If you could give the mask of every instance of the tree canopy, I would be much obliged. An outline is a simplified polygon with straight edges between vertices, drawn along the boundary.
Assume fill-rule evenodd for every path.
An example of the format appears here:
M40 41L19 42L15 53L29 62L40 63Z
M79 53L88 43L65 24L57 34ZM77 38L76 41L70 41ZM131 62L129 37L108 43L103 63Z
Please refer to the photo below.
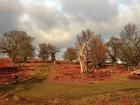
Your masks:
M88 70L92 67L90 67L89 63L93 63L91 64L95 67L100 66L103 64L107 57L106 54L106 47L102 37L100 36L102 35L94 35L94 32L93 32L88 29L83 31L82 32L82 33L78 35L77 34L76 46L78 54L77 54L79 62L80 62L81 69L81 73L88 72Z
M30 36L29 36L25 33L27 32L21 31L13 30L15 31L10 31L3 34L3 35L0 39L0 52L2 53L6 53L11 60L12 61L14 61L15 58L18 58L23 59L29 57L33 57L35 53L34 52L35 47L32 44L32 43L34 40L34 38Z
M107 53L106 55L107 51L104 41L103 40L103 39L100 34L95 36L94 35L93 41L92 39L89 53L89 59L96 69L96 66L101 66L105 63L104 62L107 58Z
M63 57L65 60L69 60L71 63L72 61L77 59L77 53L76 48L72 47L68 47L70 48L67 48L63 55Z
M111 58L114 66L116 65L118 58L119 51L120 43L120 39L116 37L111 37L109 41L106 43L108 56Z
M140 31L137 25L132 23L131 21L130 23L126 24L122 29L120 33L120 36L121 44L119 48L119 56L118 54L119 59L125 63L130 67L133 66L137 66L140 61Z
M49 44L45 43L41 43L43 44L39 44L39 52L38 57L41 58L41 59L46 61L47 63L48 58L51 57L53 63L55 63L56 59L55 56L58 51L59 53L59 48L57 48L57 47L53 45L48 43Z

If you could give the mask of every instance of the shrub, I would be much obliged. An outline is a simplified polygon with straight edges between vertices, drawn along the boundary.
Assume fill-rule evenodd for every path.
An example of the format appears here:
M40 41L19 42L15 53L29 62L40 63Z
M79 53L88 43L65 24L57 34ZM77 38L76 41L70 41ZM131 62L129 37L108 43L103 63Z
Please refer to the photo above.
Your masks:
M140 80L140 75L130 75L129 74L128 79L135 80Z

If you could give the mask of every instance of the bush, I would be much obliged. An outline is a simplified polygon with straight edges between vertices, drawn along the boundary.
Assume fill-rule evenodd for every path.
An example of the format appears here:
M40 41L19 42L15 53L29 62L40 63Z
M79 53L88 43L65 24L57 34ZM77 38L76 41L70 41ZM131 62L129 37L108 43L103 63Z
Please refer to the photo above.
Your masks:
M135 80L140 80L140 75L130 75L129 74L128 79Z

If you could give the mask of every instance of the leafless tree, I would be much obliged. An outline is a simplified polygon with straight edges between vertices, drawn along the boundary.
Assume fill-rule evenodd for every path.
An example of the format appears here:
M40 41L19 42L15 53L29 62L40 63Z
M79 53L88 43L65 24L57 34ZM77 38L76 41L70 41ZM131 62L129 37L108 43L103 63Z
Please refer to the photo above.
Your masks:
M0 39L0 52L2 53L6 53L9 57L11 62L13 62L15 58L24 59L25 61L25 58L30 57L32 57L34 54L34 45L33 47L32 43L34 40L34 38L30 36L29 36L25 33L27 32L21 31L13 30L15 31L10 31L3 34L3 35Z
M77 59L77 53L76 48L72 47L68 47L70 48L67 48L63 55L63 57L65 60L69 60L71 63L72 61Z
M30 36L28 36L25 34L24 34L20 36L18 40L18 44L19 43L17 47L16 56L16 58L18 58L23 61L25 62L28 56L29 57L34 57L35 55L35 48L32 44L32 43L34 40L34 38Z
M93 39L93 36L94 32L93 32L88 29L86 30L84 32L84 29L80 35L77 35L76 45L78 52L78 59L80 63L81 70L81 74L88 71L87 63L89 60L89 58L88 57L90 48L89 47L90 43Z
M55 47L57 46L51 45L49 49L49 54L50 52L51 56L52 63L56 63L56 55L59 51L59 48Z
M49 57L49 49L51 45L46 43L41 43L43 44L39 44L39 52L38 57L47 62L47 61Z
M127 64L129 70L130 69L131 69L132 66L137 66L140 61L140 33L139 29L135 23L134 25L131 21L130 23L126 24L123 28L120 33L121 44L119 48L119 59L125 63Z
M110 39L106 44L107 48L107 52L109 56L112 60L113 65L115 66L118 59L118 53L120 45L120 39L116 37L111 37Z
M95 36L94 37L92 41L91 40L90 51L89 58L91 62L94 66L95 68L98 67L102 66L104 63L104 62L107 58L107 54L105 53L107 53L107 49L103 40L103 39L100 34Z
M42 43L44 44L39 44L39 52L38 57L41 58L41 59L46 61L47 63L48 58L51 57L53 63L55 63L56 59L55 57L57 52L59 52L59 49L55 46L48 43L49 44L45 43Z

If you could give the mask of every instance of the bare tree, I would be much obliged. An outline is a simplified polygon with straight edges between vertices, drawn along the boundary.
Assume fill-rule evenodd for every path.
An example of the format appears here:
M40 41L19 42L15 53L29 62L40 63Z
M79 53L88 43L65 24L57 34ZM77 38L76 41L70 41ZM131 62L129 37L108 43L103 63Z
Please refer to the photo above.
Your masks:
M55 57L57 52L59 52L59 49L53 45L49 44L50 43L46 44L48 43L42 43L44 44L39 44L39 52L38 57L41 58L41 59L46 61L47 63L48 58L51 57L53 63L56 63L56 58Z
M26 62L27 57L34 57L35 55L35 48L32 44L32 43L34 40L34 38L30 36L27 36L27 34L23 34L19 37L18 41L19 45L18 43L16 50L17 48L16 54L16 58L20 59L22 61Z
M103 39L100 34L98 35L94 36L93 40L91 41L90 50L89 58L91 62L94 66L95 68L98 67L102 66L104 63L104 62L107 58L107 53L106 55L107 49L103 40Z
M139 53L140 45L139 47L140 43L140 32L138 27L136 26L138 25L136 25L131 22L127 24L123 27L123 28L120 33L121 44L119 48L119 59L127 64L129 70L130 69L131 69L132 66L137 66L140 61L140 51Z
M6 53L9 57L11 62L13 62L15 58L26 58L30 56L33 56L34 47L33 47L32 43L34 40L34 38L30 36L29 36L25 33L27 32L21 31L13 30L15 31L10 31L6 33L2 34L4 35L0 38L0 52L2 53Z
M38 57L47 62L47 61L49 57L49 49L51 45L50 44L42 43L44 44L39 44L39 52Z
M67 48L63 55L63 57L65 60L69 60L71 63L72 61L77 59L77 53L76 48L72 47L68 47L70 48Z
M56 55L59 51L59 48L55 47L57 46L51 45L49 49L50 49L49 53L51 54L52 63L56 63Z
M118 53L120 45L120 39L116 37L111 37L110 39L106 44L107 48L107 52L110 57L112 60L114 66L115 66L118 59Z
M89 49L90 51L89 47L91 40L92 42L94 32L93 32L88 29L85 31L81 31L83 32L79 35L77 35L76 45L78 52L78 59L80 63L81 70L81 74L88 71L87 64L87 63L89 59L88 57L89 53Z

